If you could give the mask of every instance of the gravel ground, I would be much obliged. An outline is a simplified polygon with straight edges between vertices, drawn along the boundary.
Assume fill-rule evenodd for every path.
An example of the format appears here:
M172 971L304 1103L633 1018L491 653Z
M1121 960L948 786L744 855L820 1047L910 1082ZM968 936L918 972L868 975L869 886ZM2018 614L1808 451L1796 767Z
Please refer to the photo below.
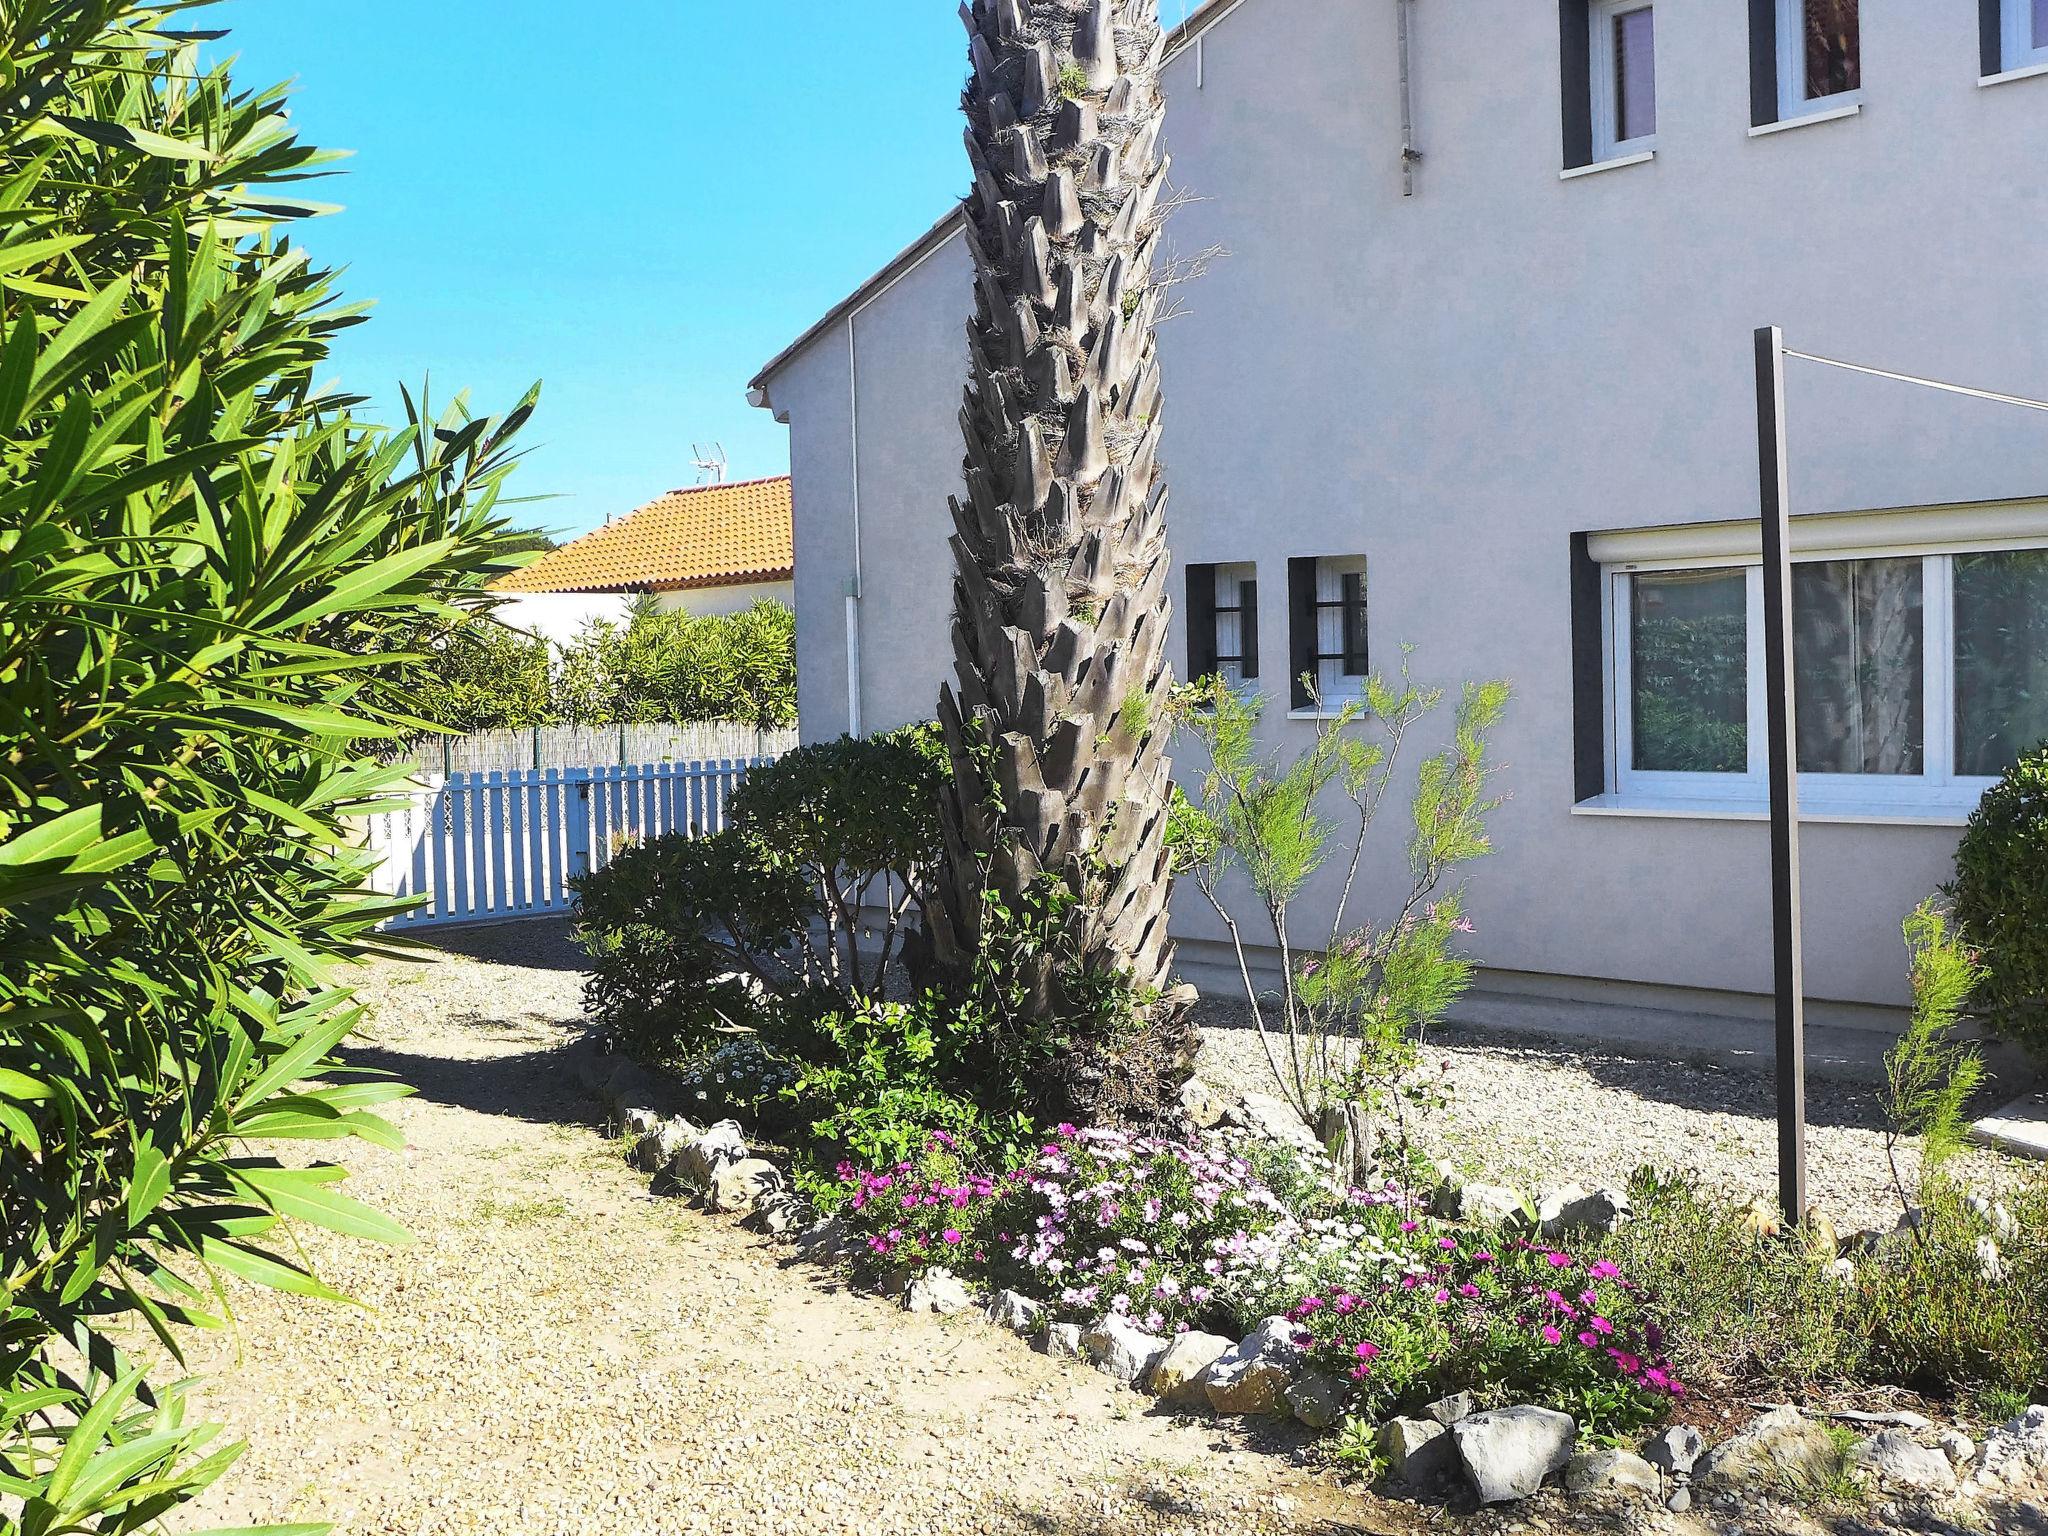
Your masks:
M1426 1062L1450 1087L1450 1103L1416 1122L1416 1136L1431 1151L1475 1175L1539 1193L1565 1183L1617 1184L1644 1164L1686 1172L1741 1199L1776 1195L1775 1087L1767 1074L1626 1055L1583 1042L1559 1042L1447 1025L1425 1047ZM1891 1226L1898 1216L1874 1086L1809 1080L1809 1185L1813 1201L1845 1233L1861 1226ZM1204 1040L1197 1072L1219 1087L1274 1093L1277 1083L1244 1004L1206 998L1200 1012ZM2037 1168L1988 1149L1971 1148L1959 1159L1962 1175L1975 1187L2000 1190Z
M196 1341L190 1365L206 1381L196 1408L249 1439L248 1453L203 1502L190 1526L327 1519L345 1536L488 1533L518 1536L681 1536L685 1533L1069 1533L1412 1532L1429 1512L1345 1493L1278 1453L1300 1444L1291 1429L1258 1433L1168 1417L1100 1375L1046 1359L978 1320L911 1318L786 1258L786 1251L673 1201L656 1201L592 1128L557 1059L580 1013L574 955L551 925L525 923L457 938L464 950L423 966L379 963L365 977L375 1013L353 1059L401 1074L421 1091L395 1108L407 1151L346 1148L350 1191L404 1220L419 1241L397 1252L307 1234L314 1266L363 1306L340 1308L238 1288L234 1331Z
M394 1108L407 1150L346 1147L350 1191L404 1220L418 1241L396 1252L306 1233L307 1257L361 1306L329 1306L234 1286L234 1329L193 1341L198 1410L248 1439L248 1452L188 1517L197 1525L330 1520L340 1536L628 1536L1033 1533L1037 1536L1241 1536L1245 1533L1502 1536L1650 1530L1697 1536L1726 1526L1651 1510L1568 1506L1558 1493L1488 1512L1359 1495L1304 1464L1295 1427L1176 1419L1091 1371L1045 1358L976 1319L912 1318L722 1220L652 1196L589 1122L561 1060L580 1018L578 961L558 926L530 923L458 935L424 963L379 962L361 980L375 1011L351 1058L401 1075L421 1091ZM1769 1182L1763 1085L1739 1076L1459 1035L1444 1039L1462 1095L1431 1133L1445 1149L1492 1167L1610 1178L1646 1157L1694 1162L1740 1186ZM1878 1143L1850 1097L1821 1093L1817 1181L1836 1199L1873 1199ZM1790 1511L1744 1511L1746 1529L1806 1535L1889 1530L1862 1513L1817 1523ZM1266 1070L1247 1030L1217 1027L1206 1045L1209 1072L1255 1079Z

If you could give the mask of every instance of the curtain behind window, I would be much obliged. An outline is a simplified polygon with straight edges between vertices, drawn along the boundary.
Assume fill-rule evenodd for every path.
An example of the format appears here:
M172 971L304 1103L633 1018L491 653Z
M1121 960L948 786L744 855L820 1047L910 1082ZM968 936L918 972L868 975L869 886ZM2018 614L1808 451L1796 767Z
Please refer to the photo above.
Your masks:
M1794 666L1799 768L1802 772L1865 774L1920 774L1924 757L1924 699L1922 562L1917 558L1801 563L1793 567Z
M1993 776L2003 773L2023 751L2048 738L2048 551L2032 550L1956 556L1954 564L1956 771L1965 776Z

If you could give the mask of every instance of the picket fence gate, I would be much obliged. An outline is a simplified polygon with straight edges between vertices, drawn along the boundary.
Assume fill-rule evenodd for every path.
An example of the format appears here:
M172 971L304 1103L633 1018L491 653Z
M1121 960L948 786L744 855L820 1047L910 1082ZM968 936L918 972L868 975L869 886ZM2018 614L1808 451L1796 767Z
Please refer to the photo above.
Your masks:
M747 768L771 759L759 758L419 776L401 803L368 817L367 845L377 860L371 888L388 896L425 899L384 926L400 930L567 912L574 902L569 880L606 866L618 851L634 842L672 832L705 835L723 829L728 798Z

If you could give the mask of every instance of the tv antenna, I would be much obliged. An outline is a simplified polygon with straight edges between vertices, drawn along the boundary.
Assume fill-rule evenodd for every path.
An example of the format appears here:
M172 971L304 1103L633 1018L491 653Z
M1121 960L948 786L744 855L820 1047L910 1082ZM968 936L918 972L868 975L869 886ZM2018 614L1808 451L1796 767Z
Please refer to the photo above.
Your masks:
M727 456L721 444L714 442L707 453L703 446L693 443L692 448L694 466L699 472L698 484L716 486L724 483L727 470Z

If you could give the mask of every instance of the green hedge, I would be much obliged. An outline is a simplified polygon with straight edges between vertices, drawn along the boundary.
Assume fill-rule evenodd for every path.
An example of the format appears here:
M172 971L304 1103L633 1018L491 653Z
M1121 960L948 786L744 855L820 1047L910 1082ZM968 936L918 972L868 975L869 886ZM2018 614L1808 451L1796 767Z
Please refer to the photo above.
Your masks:
M2038 1059L2048 1063L2048 744L2023 756L1980 801L1957 848L1956 877L1948 891L1960 931L1979 950L1985 973L1971 1006L1996 1033L2024 1046Z

